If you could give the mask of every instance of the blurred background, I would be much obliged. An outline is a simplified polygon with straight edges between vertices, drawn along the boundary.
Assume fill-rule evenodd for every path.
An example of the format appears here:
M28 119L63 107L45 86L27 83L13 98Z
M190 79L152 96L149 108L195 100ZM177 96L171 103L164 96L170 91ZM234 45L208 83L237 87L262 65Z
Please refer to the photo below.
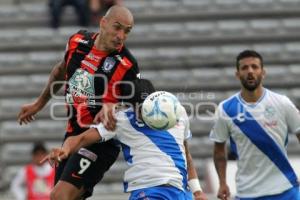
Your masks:
M138 60L143 77L152 80L157 88L175 93L191 115L191 128L194 136L190 143L190 147L203 188L209 194L209 199L214 199L218 184L212 162L213 143L209 140L208 135L212 125L212 113L219 102L233 94L239 89L239 82L234 78L236 54L245 49L255 49L263 55L267 74L265 86L290 97L296 105L300 107L300 0L126 0L115 2L96 2L92 0L79 7L66 5L62 9L54 6L56 0L0 0L0 192L0 200L14 200L9 191L10 181L19 168L30 161L30 150L34 141L44 141L48 148L61 145L65 127L65 110L62 98L57 97L37 116L37 120L31 124L20 127L16 121L16 117L21 105L35 99L45 85L53 65L63 58L65 46L69 36L81 29L98 30L98 19L112 3L120 3L127 6L133 12L135 19L135 26L129 37L127 45ZM103 181L97 185L93 199L114 200L126 199L127 195L122 193L122 175L126 166L121 157L106 175ZM300 146L295 137L290 136L288 151L294 166L298 166L298 174L300 167L299 160ZM234 193L234 164L233 160L229 168L230 186ZM72 3L77 0L68 0ZM50 116L55 115L56 119Z

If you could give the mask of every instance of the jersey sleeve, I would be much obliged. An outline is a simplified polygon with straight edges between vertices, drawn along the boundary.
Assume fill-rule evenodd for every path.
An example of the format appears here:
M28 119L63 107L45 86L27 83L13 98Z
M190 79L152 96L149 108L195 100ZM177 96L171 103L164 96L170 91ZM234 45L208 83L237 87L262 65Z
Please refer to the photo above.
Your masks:
M229 135L230 135L225 113L224 112L222 106L222 104L220 104L217 109L215 114L215 118L214 125L210 133L210 139L215 142L221 143L226 142L226 141L229 137Z
M78 46L78 41L82 40L84 37L83 33L82 35L82 30L80 30L80 31L70 36L68 41L66 45L64 57L65 64L66 62L65 66L68 66L68 64L72 56L72 55L75 51Z
M192 134L190 128L190 123L188 115L184 107L180 104L177 107L177 114L179 117L179 121L181 121L184 125L185 129L184 130L184 139L187 140L191 138L192 138Z
M187 124L188 124L185 129L184 136L185 140L187 140L191 138L192 138L192 133L190 129L189 122L187 119Z
M300 134L300 115L299 111L296 107L288 97L286 97L286 102L287 102L285 106L284 106L286 113L286 120L289 132L295 134Z
M101 142L104 142L117 137L119 133L122 133L122 124L124 121L124 116L122 112L118 112L115 117L116 117L117 122L116 125L116 129L114 131L110 131L106 129L102 123L101 123L97 125L92 125L91 128L96 128L98 132L102 139L101 138Z

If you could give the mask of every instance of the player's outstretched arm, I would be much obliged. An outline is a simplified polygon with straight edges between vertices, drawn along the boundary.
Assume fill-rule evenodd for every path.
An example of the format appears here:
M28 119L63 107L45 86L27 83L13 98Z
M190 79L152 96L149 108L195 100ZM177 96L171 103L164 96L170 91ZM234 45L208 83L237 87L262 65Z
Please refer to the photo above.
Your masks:
M64 143L62 147L62 149L66 151L68 153L67 156L70 154L75 152L79 150L80 148L91 145L91 144L99 142L102 138L97 129L95 128L90 128L81 134L76 136L72 136L67 139ZM65 156L64 158L66 158Z
M43 158L40 162L42 163L46 161L48 161L51 165L55 165L62 160L67 158L71 154L77 151L81 148L92 144L100 141L102 138L96 128L91 128L79 135L75 136L71 136L66 139L62 147L60 148L54 148L50 151L48 155Z
M48 82L46 86L43 90L38 98L32 103L23 105L18 115L18 121L20 125L29 123L35 119L34 116L37 113L44 107L51 98L53 92L54 94L60 89L63 84L62 82L60 83L55 83L59 81L64 81L65 79L66 70L64 61L62 61L55 65L50 75Z
M184 141L185 150L186 154L187 163L188 179L188 184L193 194L195 200L208 200L204 192L202 191L198 177L197 172L194 166L192 157L189 151L188 145L187 141Z
M215 142L214 151L213 155L215 167L219 178L219 185L220 183L219 190L217 196L219 199L224 200L229 200L230 198L230 191L226 181L226 171L227 159L225 147L226 147L225 143L219 143Z
M110 131L114 131L116 127L116 119L114 115L116 106L116 103L104 103L101 110L98 112L94 119L94 123L98 123L102 122L102 123L106 129Z

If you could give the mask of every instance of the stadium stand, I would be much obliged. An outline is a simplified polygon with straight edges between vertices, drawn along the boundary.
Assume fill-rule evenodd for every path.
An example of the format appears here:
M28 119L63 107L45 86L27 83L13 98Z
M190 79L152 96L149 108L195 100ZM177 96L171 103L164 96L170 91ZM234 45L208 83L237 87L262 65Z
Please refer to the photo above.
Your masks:
M129 38L128 45L139 61L143 77L152 80L158 89L171 91L176 94L192 116L199 114L191 119L191 128L194 136L190 143L191 149L204 189L211 191L206 181L207 161L211 160L212 150L212 144L207 137L212 124L213 112L217 103L236 92L238 85L234 77L234 60L237 53L244 49L249 48L257 50L264 56L267 70L266 86L290 97L300 107L300 60L299 56L300 48L300 1L296 0L162 0L125 0L124 2L133 12L136 18L136 25ZM16 120L16 116L22 104L31 100L36 97L44 86L51 68L62 56L68 36L81 28L71 24L76 24L76 18L73 12L67 9L64 13L63 26L57 30L52 30L48 25L49 18L45 0L1 0L0 5L0 146L0 195L0 200L11 199L7 192L9 181L18 168L29 160L30 143L37 140L44 140L49 147L60 145L65 126L63 120L53 120L50 116L51 105L56 105L54 110L57 117L63 118L65 112L62 99L58 97L54 100L37 116L38 120L29 125L18 127ZM99 199L96 194L101 194L101 199L110 200L126 199L127 195L122 193L122 174L126 164L120 159L106 175L104 181L96 187L94 199ZM296 155L300 153L300 149L296 138L291 137L288 148L290 155ZM97 27L90 27L92 31Z

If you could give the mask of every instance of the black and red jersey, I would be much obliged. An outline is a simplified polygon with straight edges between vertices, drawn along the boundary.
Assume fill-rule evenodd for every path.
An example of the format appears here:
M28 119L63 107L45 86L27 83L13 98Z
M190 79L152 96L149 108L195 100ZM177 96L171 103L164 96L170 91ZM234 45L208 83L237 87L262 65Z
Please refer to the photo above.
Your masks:
M100 110L102 106L102 103L111 102L118 102L118 95L120 95L120 81L130 81L139 77L139 69L136 61L127 48L124 46L117 51L110 53L101 51L95 48L94 44L97 34L81 30L77 33L71 36L68 43L65 55L65 65L67 69L66 79L67 81L65 92L66 101L68 105L68 115L72 117L68 121L67 131L68 135L76 135L87 129L92 122L95 116Z

